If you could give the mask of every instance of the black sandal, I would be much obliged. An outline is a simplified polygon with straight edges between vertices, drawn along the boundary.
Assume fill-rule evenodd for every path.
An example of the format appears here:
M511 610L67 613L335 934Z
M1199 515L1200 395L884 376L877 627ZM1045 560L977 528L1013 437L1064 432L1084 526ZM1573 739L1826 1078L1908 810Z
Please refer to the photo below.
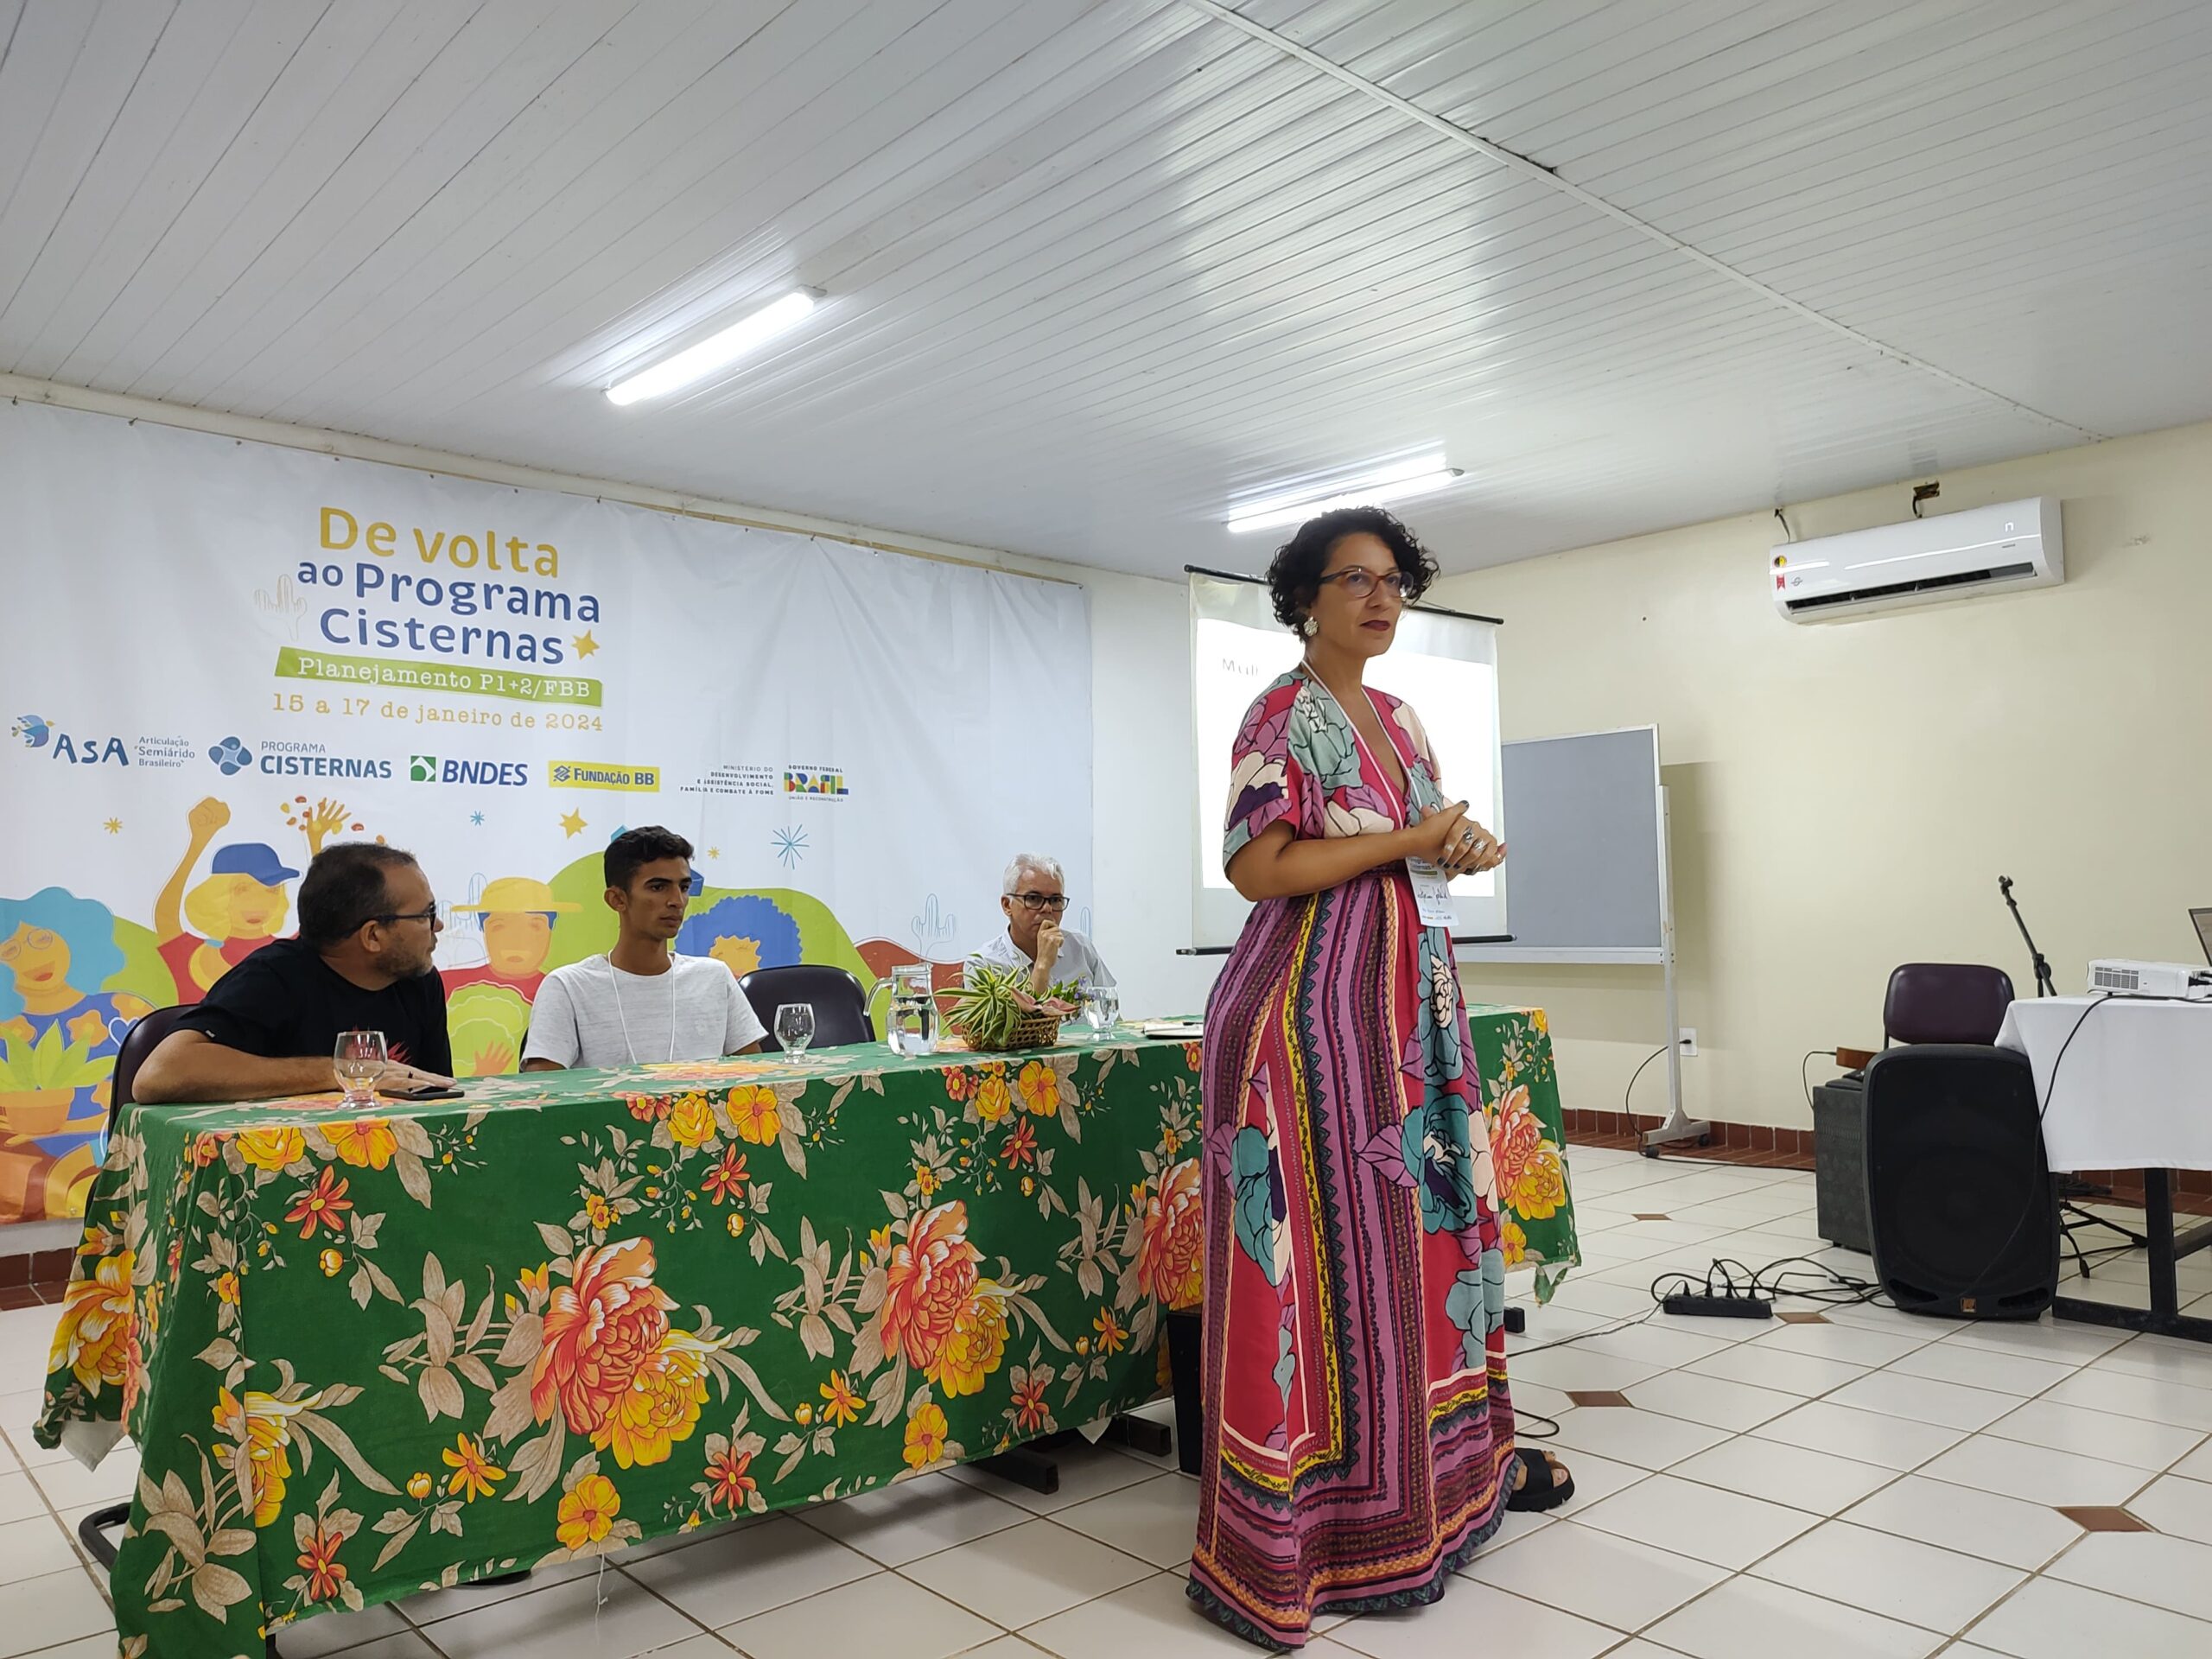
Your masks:
M1524 1451L1516 1454L1528 1474L1521 1486L1509 1494L1506 1509L1517 1512L1545 1512L1556 1508L1573 1498L1575 1491L1572 1476L1549 1453L1539 1451L1532 1454Z

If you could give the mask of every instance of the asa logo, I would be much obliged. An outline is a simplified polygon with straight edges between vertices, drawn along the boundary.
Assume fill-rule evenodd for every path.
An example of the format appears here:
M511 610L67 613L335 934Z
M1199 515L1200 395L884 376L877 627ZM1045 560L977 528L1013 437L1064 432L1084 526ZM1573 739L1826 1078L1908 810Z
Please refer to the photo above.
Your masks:
M454 759L413 753L409 760L409 776L410 782L483 786L522 787L529 784L527 763Z
M130 764L128 751L119 738L98 734L74 734L59 730L40 715L19 715L10 731L33 750L48 750L52 760L82 765L112 764L127 766Z

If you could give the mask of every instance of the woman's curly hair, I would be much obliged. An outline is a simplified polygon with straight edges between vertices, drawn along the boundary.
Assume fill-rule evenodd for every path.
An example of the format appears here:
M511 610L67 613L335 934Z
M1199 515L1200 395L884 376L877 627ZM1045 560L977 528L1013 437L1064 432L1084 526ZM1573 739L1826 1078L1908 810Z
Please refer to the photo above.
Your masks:
M1419 600L1440 574L1440 567L1412 532L1393 513L1376 506L1352 506L1332 510L1307 519L1273 556L1268 577L1275 617L1285 627L1298 630L1318 594L1319 582L1335 544L1345 536L1364 532L1375 536L1390 549L1397 567L1407 580L1404 598L1408 604Z

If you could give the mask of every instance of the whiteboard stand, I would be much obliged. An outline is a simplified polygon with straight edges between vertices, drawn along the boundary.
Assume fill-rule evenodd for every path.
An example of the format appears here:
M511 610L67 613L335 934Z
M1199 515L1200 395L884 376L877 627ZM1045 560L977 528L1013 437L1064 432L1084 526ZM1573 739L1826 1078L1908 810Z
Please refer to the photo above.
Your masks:
M1664 995L1667 1072L1669 1113L1664 1123L1643 1134L1640 1147L1646 1156L1656 1156L1660 1147L1685 1141L1705 1142L1711 1135L1710 1122L1687 1117L1682 1103L1681 1072L1681 1048L1674 914L1672 903L1669 791L1662 785L1658 791L1658 864Z

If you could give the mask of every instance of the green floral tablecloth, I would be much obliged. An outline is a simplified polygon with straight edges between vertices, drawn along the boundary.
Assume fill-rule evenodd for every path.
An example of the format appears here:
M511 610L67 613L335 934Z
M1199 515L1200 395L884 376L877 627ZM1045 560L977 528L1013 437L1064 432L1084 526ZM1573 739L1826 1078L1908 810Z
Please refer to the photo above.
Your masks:
M750 1512L842 1497L1092 1421L1155 1395L1164 1380L1159 1313L1199 1298L1198 1046L1120 1033L1027 1056L900 1060L881 1048L472 1081L465 1099L353 1113L330 1097L238 1106L125 1108L89 1199L86 1235L59 1325L38 1440L97 1458L128 1428L143 1463L112 1582L123 1654L259 1659L264 1631L301 1616L588 1555ZM1574 1253L1548 1047L1539 1014L1479 1012L1476 1047L1503 1109L1492 1124L1503 1192L1529 1201L1508 1239L1554 1277Z

